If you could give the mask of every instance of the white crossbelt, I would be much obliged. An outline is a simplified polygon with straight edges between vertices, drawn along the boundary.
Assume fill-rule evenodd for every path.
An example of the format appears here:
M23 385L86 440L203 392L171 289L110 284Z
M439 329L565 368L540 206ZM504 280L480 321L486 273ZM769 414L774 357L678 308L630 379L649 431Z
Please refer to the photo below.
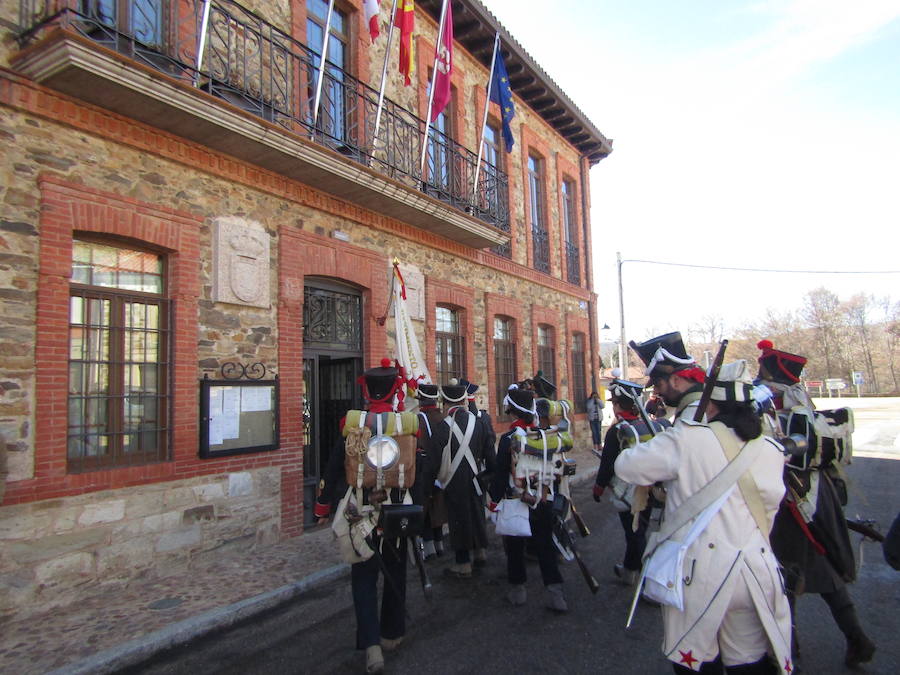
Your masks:
M444 420L449 426L452 434L457 440L459 444L458 450L452 461L448 478L444 483L446 486L451 481L464 458L467 461L474 474L473 482L477 495L482 496L482 489L477 479L478 469L475 459L471 452L470 446L470 442L473 435L476 421L475 415L469 413L464 435L456 423L454 419L449 417ZM449 438L444 450L444 452L450 452L450 446L451 442Z

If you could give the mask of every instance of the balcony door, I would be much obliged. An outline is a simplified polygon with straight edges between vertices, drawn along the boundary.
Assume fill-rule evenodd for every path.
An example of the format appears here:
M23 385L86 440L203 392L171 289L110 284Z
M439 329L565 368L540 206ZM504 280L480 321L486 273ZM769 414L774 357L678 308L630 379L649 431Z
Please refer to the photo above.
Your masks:
M88 22L95 22L100 25L112 29L122 35L132 38L137 42L148 47L162 47L163 33L164 0L79 0L79 11Z
M316 125L317 130L339 147L347 140L348 98L345 92L346 83L345 70L349 61L349 23L347 15L335 7L332 13L326 55L326 62ZM328 7L328 2L321 0L307 0L307 45L312 53L309 73L310 113L314 117L315 96Z

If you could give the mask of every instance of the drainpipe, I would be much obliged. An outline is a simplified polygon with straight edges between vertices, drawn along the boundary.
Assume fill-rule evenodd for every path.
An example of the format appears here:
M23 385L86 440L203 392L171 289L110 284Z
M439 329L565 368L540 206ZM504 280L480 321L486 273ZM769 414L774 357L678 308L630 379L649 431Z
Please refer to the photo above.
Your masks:
M600 362L600 355L596 353L597 347L596 332L597 328L596 307L596 293L594 292L591 259L591 249L589 233L590 229L588 209L588 182L589 160L583 156L580 162L580 172L582 213L584 276L587 289L591 292L588 302L589 328L589 336L591 360L591 391L597 391L597 379L596 375Z

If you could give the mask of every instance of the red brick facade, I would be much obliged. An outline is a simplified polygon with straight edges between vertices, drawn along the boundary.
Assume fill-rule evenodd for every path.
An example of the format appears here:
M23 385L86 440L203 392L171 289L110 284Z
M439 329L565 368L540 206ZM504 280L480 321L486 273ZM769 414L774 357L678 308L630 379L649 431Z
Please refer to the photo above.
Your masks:
M557 379L563 393L573 364L567 354L573 332L585 333L586 357L593 355L586 304L594 302L588 269L580 269L580 284L569 284L563 247L560 185L565 178L575 185L578 223L585 218L587 160L520 99L514 124L517 147L499 152L509 183L510 258L466 245L372 209L364 197L349 201L209 147L43 86L8 68L0 68L0 105L19 135L0 133L0 145L13 154L11 178L26 204L15 215L24 260L37 263L21 275L23 287L34 286L34 370L23 375L21 417L34 427L31 436L22 431L23 461L16 479L8 481L3 506L97 493L135 487L266 468L280 485L264 508L271 513L280 536L295 536L303 530L304 470L304 290L311 277L344 282L359 292L362 302L362 361L365 368L390 355L392 335L377 320L388 306L391 258L400 254L424 276L424 357L433 373L435 368L435 308L441 304L458 310L465 349L464 375L483 386L492 415L497 405L493 320L497 315L512 318L517 348L516 379L533 376L537 368L537 325L553 326ZM169 457L163 462L77 473L69 472L67 460L69 325L72 242L77 233L90 233L156 250L166 259L166 294L173 304ZM279 446L278 450L200 459L199 380L219 359L244 354L236 347L250 331L237 314L255 312L249 327L268 331L267 364L279 378ZM217 299L210 289L214 283L213 224L220 215L258 222L266 231L271 246L270 307L238 306ZM452 137L468 152L477 152L485 101L486 68L460 47L454 59L453 96L447 110ZM427 83L433 60L435 25L420 11L415 36L416 84L393 93L410 112L426 117ZM544 222L549 238L550 272L535 271L529 212L527 163L529 152L542 158ZM360 3L342 2L349 19L348 73L371 86L378 75ZM153 76L209 107L227 106L275 136L306 133L296 119L293 128L265 121L164 72L153 70ZM285 30L300 43L306 43L306 2L292 3ZM205 310L238 324L231 334L203 322ZM397 191L413 191L419 204L433 198L390 176ZM151 68L116 54L116 66L144 71ZM46 144L59 141L59 158L45 148L32 154L29 143ZM590 245L581 226L575 244L587 255ZM499 127L499 109L490 103L490 120ZM340 230L350 241L327 236ZM297 143L315 144L305 135ZM371 167L358 167L360 177Z

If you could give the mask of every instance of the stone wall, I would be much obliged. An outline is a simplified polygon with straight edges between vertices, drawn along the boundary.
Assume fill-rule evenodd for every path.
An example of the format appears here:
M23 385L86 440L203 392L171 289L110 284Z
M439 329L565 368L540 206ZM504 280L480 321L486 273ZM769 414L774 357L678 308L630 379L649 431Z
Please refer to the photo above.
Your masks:
M0 509L0 617L38 612L76 600L82 584L119 582L139 574L158 573L175 563L189 561L229 549L251 551L254 546L277 542L280 525L280 469L266 468L128 488L9 506Z

